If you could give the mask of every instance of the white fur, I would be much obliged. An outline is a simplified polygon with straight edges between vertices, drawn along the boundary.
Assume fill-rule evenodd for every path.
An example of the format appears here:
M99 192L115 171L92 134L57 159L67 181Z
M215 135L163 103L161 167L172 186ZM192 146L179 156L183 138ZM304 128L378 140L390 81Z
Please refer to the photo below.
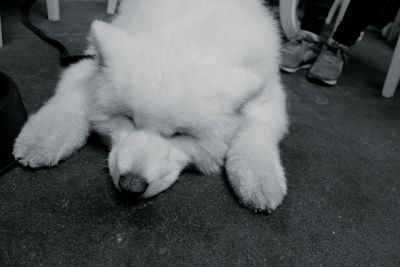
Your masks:
M83 145L91 128L110 139L111 149L109 160L110 173L117 188L120 175L127 173L137 174L145 178L149 185L142 197L148 197L163 191L173 184L184 167L193 162L204 173L218 172L225 159L228 176L234 190L244 205L257 210L273 210L281 203L286 191L284 172L280 161L278 145L287 128L285 97L278 72L279 56L279 38L274 21L266 8L257 0L132 0L123 2L120 14L109 24L97 20L92 24L88 51L95 51L97 60L83 60L64 71L55 95L47 102L45 106L30 118L15 143L14 154L22 164L33 167L52 166Z

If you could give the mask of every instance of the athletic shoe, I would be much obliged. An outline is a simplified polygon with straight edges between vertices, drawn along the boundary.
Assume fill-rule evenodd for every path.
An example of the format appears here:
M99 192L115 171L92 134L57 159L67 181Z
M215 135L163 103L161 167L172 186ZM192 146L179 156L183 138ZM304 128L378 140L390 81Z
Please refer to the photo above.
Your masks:
M285 72L289 73L293 73L299 70L299 69L310 68L315 60L318 54L319 46L319 38L316 34L306 31L300 31L298 35L294 38L290 40L282 46L281 51L281 62L280 69Z
M320 53L315 62L308 73L307 78L314 82L321 83L327 85L335 85L342 72L343 66L347 62L349 55L349 47L343 45L337 42L332 39L330 39L326 45L324 45Z

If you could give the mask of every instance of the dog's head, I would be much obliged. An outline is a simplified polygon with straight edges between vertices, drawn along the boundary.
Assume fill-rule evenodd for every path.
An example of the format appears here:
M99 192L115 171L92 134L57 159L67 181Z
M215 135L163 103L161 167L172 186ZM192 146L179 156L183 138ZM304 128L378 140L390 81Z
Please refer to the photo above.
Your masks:
M91 110L91 119L97 130L111 137L112 148L109 158L109 168L115 186L121 191L140 197L150 197L166 189L175 181L184 167L192 163L205 173L218 171L229 148L230 142L236 133L242 119L240 109L258 93L260 81L257 75L247 72L215 54L219 52L206 47L201 51L191 44L183 44L178 41L173 42L163 39L164 43L148 39L140 41L140 36L132 37L122 29L100 22L96 22L92 25L91 42L98 56L99 72L98 88L94 94Z

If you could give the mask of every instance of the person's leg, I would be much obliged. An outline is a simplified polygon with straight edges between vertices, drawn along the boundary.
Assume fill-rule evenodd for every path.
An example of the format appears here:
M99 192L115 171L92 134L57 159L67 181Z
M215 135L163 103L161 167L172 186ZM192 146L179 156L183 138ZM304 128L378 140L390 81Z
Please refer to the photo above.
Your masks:
M283 71L289 73L293 73L300 69L309 68L315 60L318 54L319 46L319 36L325 24L325 18L328 13L333 0L309 0L306 4L302 23L301 30L296 37L284 44L281 50L282 58L280 69Z
M322 31L324 27L326 18L332 5L334 0L307 0L304 10L304 14L302 19L301 28L302 30L311 32L319 35Z
M343 45L349 47L355 44L361 33L381 10L386 3L386 1L366 0L351 0L349 5L343 18L332 38L333 39Z
M335 85L342 72L344 64L347 60L349 52L349 47L355 44L361 33L380 11L386 1L364 0L351 0L341 23L332 37L322 49L310 70L307 76L311 81L328 85Z

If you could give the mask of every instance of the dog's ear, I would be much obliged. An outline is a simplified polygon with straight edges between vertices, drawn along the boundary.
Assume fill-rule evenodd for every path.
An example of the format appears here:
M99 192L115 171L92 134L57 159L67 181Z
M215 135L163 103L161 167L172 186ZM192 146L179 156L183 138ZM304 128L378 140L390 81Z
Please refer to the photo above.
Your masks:
M110 61L114 59L117 59L124 54L128 45L128 36L123 30L119 28L104 22L97 20L92 23L90 32L89 37L89 41L94 48L99 61L99 65L105 66L109 65Z

